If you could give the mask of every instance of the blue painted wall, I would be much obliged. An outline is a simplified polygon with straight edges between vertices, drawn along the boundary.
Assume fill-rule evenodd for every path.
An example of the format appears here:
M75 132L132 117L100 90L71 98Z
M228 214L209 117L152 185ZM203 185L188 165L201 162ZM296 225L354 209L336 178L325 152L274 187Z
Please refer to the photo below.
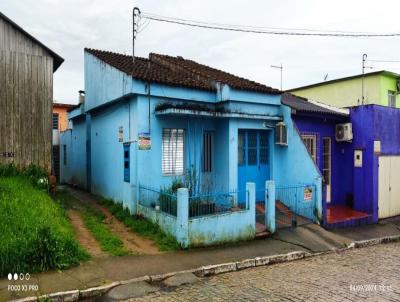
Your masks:
M72 121L73 129L61 132L60 139L60 182L74 184L86 189L87 172L86 169L86 124L85 115L75 117ZM67 154L66 155L67 164L64 166L64 149L63 145L66 145Z
M85 89L86 95L85 110L90 116L91 124L87 127L87 137L76 129L72 129L72 135L82 135L81 141L90 141L91 152L87 157L87 166L90 167L91 191L124 203L135 213L136 187L138 183L157 189L170 184L176 176L166 176L162 174L161 161L162 128L185 128L185 168L195 166L201 183L202 192L223 192L237 190L238 174L238 129L270 129L269 153L270 157L270 176L279 185L301 183L314 183L320 176L301 140L292 121L289 108L280 104L280 96L235 90L223 84L216 93L204 91L153 84L149 87L146 83L134 80L114 68L107 65L90 54L85 54ZM214 103L218 102L232 112L247 113L248 117L238 118L212 118L193 115L185 116L156 116L155 109L157 104L167 102L173 103L183 101L205 102ZM200 173L201 163L202 134L204 130L214 131L213 174ZM287 126L289 145L285 147L276 145L274 139L274 127L278 117L283 119ZM123 143L131 143L131 175L129 183L123 181ZM138 150L136 141L138 134L144 132L151 132L151 150ZM118 130L121 126L123 130L123 142L118 141ZM268 115L261 119L251 118L255 114ZM80 152L85 153L85 144L81 144ZM72 174L79 172L74 167L70 167ZM86 163L80 163L82 168L86 167Z

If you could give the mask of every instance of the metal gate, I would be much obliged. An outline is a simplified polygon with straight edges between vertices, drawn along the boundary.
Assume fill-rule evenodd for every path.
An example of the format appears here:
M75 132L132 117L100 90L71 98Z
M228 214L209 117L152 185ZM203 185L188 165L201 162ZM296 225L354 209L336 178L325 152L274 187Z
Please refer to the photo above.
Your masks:
M295 184L297 185L279 186L276 187L276 211L275 215L276 219L276 228L293 227L306 224L316 222L316 188L315 184Z

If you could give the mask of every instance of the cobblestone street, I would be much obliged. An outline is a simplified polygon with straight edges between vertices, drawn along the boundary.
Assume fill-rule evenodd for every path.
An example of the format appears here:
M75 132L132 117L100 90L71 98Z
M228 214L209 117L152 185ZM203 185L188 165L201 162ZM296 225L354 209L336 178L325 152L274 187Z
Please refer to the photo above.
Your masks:
M393 243L352 250L334 254L323 255L293 262L261 267L223 274L203 279L197 283L180 287L175 290L159 292L129 301L400 301L400 243Z

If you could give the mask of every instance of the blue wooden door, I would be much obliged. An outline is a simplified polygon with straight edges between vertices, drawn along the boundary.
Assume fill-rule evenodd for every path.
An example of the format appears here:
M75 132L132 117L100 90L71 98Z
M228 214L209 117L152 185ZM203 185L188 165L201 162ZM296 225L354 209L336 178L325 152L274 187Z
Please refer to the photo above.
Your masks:
M264 201L265 196L264 193L265 181L269 179L269 167L268 144L268 138L269 132L265 130L239 130L238 137L238 177L239 203L245 203L245 190L246 182L254 182L256 185L256 201Z

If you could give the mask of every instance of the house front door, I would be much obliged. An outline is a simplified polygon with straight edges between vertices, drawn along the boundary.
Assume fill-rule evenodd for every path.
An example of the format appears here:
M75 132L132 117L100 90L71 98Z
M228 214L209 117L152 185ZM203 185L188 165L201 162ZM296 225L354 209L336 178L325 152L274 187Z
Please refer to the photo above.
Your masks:
M238 181L239 199L239 203L244 203L246 198L245 192L246 182L254 182L256 185L256 202L264 202L265 196L264 190L265 188L265 181L269 179L269 167L268 144L268 138L269 132L266 130L260 130L240 129L238 135Z

